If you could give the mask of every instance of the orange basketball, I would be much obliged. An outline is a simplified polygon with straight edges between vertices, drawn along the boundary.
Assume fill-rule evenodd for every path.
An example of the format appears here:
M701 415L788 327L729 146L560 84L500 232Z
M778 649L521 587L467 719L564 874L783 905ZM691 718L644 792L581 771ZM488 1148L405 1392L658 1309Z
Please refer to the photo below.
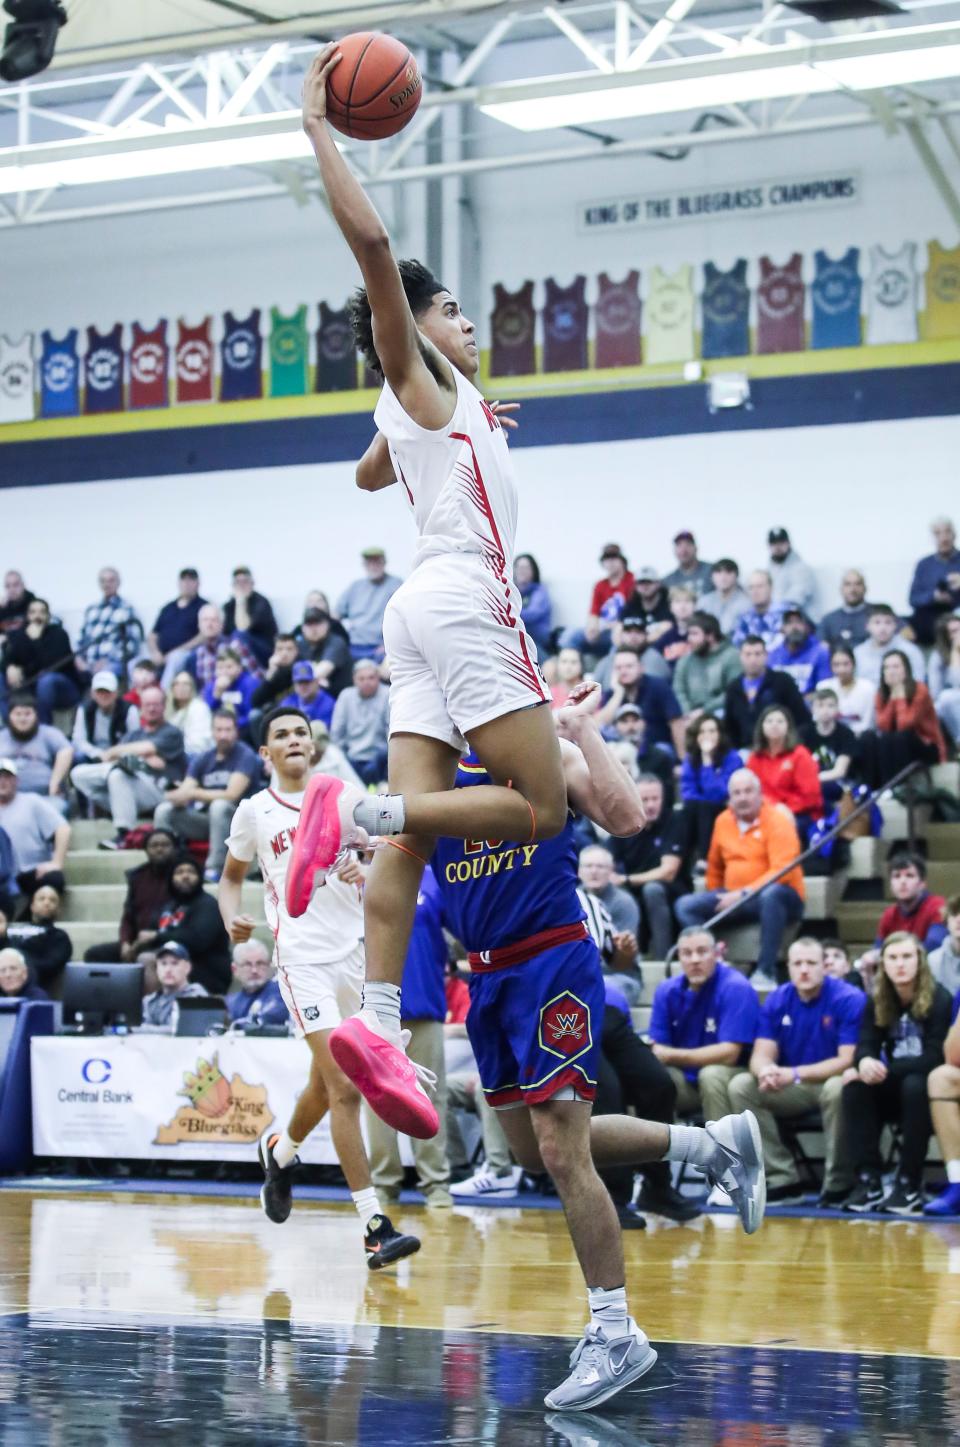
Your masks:
M390 137L404 128L416 113L422 94L422 79L417 62L403 43L383 33L359 32L345 37L337 44L342 57L327 81L327 118L333 127L350 138L370 140Z

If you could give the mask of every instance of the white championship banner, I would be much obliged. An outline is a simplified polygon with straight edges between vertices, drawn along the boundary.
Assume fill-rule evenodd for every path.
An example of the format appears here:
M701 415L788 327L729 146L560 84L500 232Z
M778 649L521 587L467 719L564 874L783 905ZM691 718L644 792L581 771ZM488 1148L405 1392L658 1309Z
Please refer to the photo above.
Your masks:
M187 1038L129 1035L35 1037L31 1042L33 1145L35 1155L130 1159L221 1161L255 1161L258 1137L271 1125L284 1126L307 1079L310 1063L309 1047L293 1038L254 1040L238 1035ZM335 1164L336 1159L326 1118L299 1152L306 1164ZM412 1162L409 1140L401 1136L401 1157L406 1165Z

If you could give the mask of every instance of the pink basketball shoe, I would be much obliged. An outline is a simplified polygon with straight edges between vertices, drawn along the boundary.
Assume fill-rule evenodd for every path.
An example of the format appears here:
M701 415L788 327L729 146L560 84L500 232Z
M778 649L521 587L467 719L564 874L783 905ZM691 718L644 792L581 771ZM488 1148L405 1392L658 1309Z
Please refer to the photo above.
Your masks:
M364 795L358 787L321 773L311 775L302 805L286 880L285 892L287 911L291 917L298 918L306 912L315 889L323 885L341 850L367 847L369 839L366 831L355 823L352 813Z
M339 1067L358 1089L378 1116L387 1124L399 1132L418 1139L431 1139L439 1131L439 1117L423 1086L435 1087L436 1079L432 1072L409 1059L404 1050L410 1032L403 1031L392 1039L373 1010L367 1009L346 1019L332 1031L329 1044L331 1054Z

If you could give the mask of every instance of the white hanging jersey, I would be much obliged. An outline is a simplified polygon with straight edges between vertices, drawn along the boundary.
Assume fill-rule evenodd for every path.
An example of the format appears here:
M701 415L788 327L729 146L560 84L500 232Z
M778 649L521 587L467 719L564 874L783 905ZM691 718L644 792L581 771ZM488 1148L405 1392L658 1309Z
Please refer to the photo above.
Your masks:
M275 940L274 963L280 966L338 963L354 950L363 937L363 911L359 890L330 873L326 884L315 892L306 913L298 919L290 918L285 903L286 878L304 792L285 794L269 787L237 805L227 843L233 856L246 863L257 857L265 886L265 913Z
M477 388L453 367L458 399L453 416L444 427L434 430L423 428L407 415L389 385L385 382L374 414L375 425L387 440L394 469L413 512L419 536L414 566L431 557L462 553L477 554L494 566L498 575L512 565L517 519L517 493L504 431Z
M868 344L889 344L915 342L918 338L917 307L917 280L914 243L908 241L892 256L877 244L869 249L871 269L866 285L867 304L866 309L867 318L865 339Z
M5 336L0 336L0 423L31 420L35 417L33 335L27 334L15 343Z

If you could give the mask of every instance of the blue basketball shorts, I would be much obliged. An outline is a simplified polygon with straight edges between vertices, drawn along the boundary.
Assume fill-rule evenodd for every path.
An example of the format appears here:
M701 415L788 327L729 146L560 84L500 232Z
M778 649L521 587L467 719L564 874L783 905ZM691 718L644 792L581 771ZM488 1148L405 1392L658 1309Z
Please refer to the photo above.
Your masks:
M470 1005L466 1023L486 1100L493 1107L542 1103L570 1086L583 1101L594 1100L605 1002L600 954L590 938L559 944L519 964L470 973Z

